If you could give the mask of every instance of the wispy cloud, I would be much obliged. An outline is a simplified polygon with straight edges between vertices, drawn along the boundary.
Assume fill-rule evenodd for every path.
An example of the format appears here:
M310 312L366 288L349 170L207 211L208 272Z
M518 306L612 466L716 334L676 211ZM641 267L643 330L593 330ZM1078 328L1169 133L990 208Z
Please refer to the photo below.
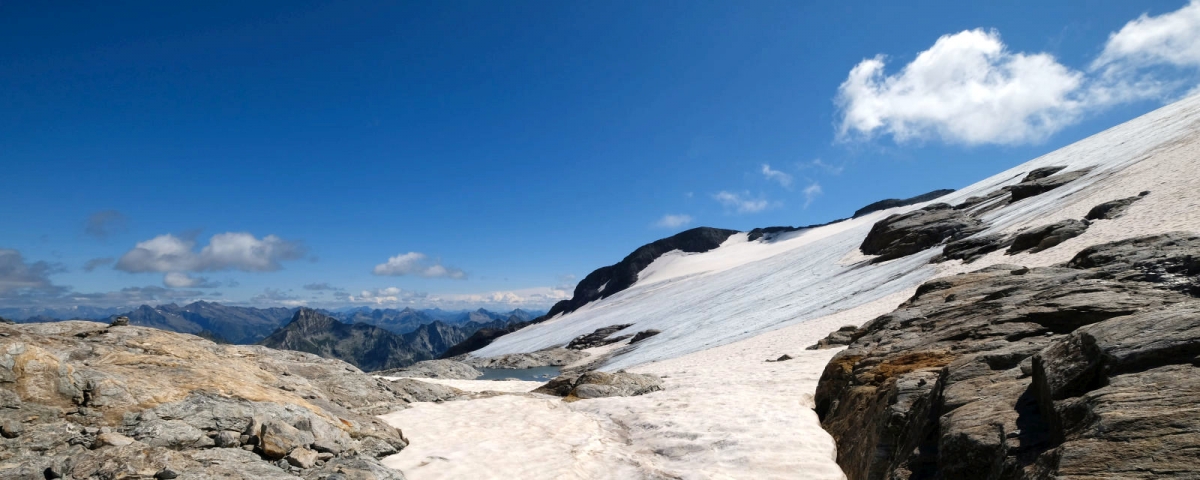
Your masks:
M292 307L305 306L308 302L299 297L278 289L266 288L263 292L250 298L250 305L276 305Z
M713 198L728 209L741 213L754 213L762 211L769 207L771 203L764 199L755 199L749 198L749 193L740 194L732 193L725 190L713 195Z
M163 282L164 286L172 288L215 288L220 286L220 283L210 281L204 277L194 277L182 272L169 272L164 275Z
M693 220L692 216L682 214L678 215L667 214L665 215L655 222L654 226L661 228L679 228L690 224Z
M762 164L761 168L761 172L766 179L770 181L775 181L785 188L789 188L792 184L793 179L791 175L781 171L772 169L769 164Z
M323 282L321 283L312 283L303 285L302 288L306 290L313 291L339 291L343 289L336 287L332 286L327 283Z
M439 261L429 259L425 254L418 252L409 252L388 258L387 262L375 266L373 270L374 275L389 276L404 276L409 275L432 278L466 279L466 273L459 269L442 265Z
M111 257L103 257L101 258L94 258L87 261L82 267L85 272L91 272L100 267L109 265L113 263L115 259Z
M845 164L839 164L837 165L826 162L819 158L806 162L799 163L799 168L806 169L814 169L822 171L824 173L831 175L840 175L845 169Z
M819 196L823 194L823 188L816 182L811 182L803 191L805 198L804 208L808 208L811 203Z
M84 229L85 234L98 239L103 239L114 233L124 232L127 229L128 219L125 215L118 211L114 210L105 210L91 214L85 222Z

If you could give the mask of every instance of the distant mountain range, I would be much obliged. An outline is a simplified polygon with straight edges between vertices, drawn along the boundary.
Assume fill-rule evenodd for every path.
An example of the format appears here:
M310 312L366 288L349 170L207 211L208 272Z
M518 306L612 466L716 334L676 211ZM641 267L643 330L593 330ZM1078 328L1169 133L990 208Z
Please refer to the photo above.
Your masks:
M419 361L434 359L480 330L504 329L511 324L525 324L520 315L513 313L506 318L493 318L504 316L483 309L457 317L460 325L453 325L436 319L401 334L393 330L363 322L346 323L325 312L303 308L296 311L289 322L259 343L270 348L301 351L316 354L323 357L340 359L356 366L365 371L373 371L407 366ZM404 325L407 329L408 322L431 317L416 310L406 309L402 311L353 312L351 318L366 318L388 323L393 327ZM482 322L472 320L488 319Z

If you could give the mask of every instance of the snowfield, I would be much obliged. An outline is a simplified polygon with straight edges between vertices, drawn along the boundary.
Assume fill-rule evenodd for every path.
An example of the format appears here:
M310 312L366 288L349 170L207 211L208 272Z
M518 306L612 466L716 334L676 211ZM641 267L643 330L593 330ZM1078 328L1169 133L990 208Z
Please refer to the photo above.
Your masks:
M803 350L841 325L863 323L896 307L926 280L1003 263L1042 266L1063 262L1087 246L1130 237L1179 230L1200 231L1200 96L1193 96L934 200L954 204L1020 181L1027 172L1042 166L1066 165L1068 171L1092 167L1090 173L1064 186L983 215L991 233L1008 233L1082 216L1097 203L1152 192L1119 219L1095 221L1085 233L1041 253L1010 256L999 250L967 266L958 261L929 264L940 248L871 266L857 248L874 223L890 215L922 207L928 203L876 212L860 218L752 242L743 234L734 235L718 248L701 254L667 253L643 270L632 287L569 313L502 337L473 355L487 357L563 345L575 337L609 325L633 323L619 335L652 328L663 331L608 361L602 370L625 369L664 376L665 390L639 397L595 399L569 403L548 399L512 396L424 405L384 416L413 440L412 445L386 462L416 480L432 478L844 478L834 460L833 441L821 428L812 409L812 393L826 362L836 352ZM765 363L784 353L797 358L787 362Z

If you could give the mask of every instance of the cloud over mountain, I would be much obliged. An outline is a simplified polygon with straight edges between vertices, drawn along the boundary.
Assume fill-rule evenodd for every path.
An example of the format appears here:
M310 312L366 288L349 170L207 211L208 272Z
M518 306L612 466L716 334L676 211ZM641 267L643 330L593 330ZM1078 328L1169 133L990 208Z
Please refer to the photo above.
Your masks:
M430 278L466 279L466 273L459 269L442 265L439 261L429 259L425 254L418 252L410 252L398 255L389 258L387 262L375 266L372 274L384 276L405 276L409 275Z
M274 271L282 268L281 262L302 258L307 251L300 243L285 240L271 234L260 239L247 232L228 232L214 235L200 251L195 251L196 244L195 240L164 234L140 243L120 257L115 266L119 270L136 273L147 272L190 272L232 270L252 272Z

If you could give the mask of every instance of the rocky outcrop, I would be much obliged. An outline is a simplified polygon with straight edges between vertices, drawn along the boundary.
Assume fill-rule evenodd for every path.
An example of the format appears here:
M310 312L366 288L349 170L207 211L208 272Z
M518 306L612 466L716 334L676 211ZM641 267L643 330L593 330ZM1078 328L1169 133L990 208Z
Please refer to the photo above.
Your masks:
M815 344L806 348L808 350L818 350L838 347L848 345L854 340L854 335L858 328L852 325L848 325L842 327L835 331L830 333L827 337L821 339Z
M1033 171L1029 174L1020 183L1005 188L1011 193L1010 204L1033 196L1039 195L1067 184L1081 177L1089 172L1088 169L1057 173L1065 167L1045 167Z
M575 338L566 346L567 349L580 350L602 346L628 339L633 335L626 335L615 337L610 336L633 325L631 324L623 324L621 325L613 325L597 329L591 333L582 335Z
M855 211L851 218L858 218L873 212L887 209L911 205L933 200L944 196L956 191L952 189L938 189L927 193L904 199L887 199L875 202L868 205Z
M984 228L984 223L961 210L955 209L944 203L938 203L907 213L893 215L876 223L859 248L865 255L877 255L873 262L880 262L910 255L940 244L948 240L957 240L977 233Z
M532 392L565 397L569 400L587 399L618 396L635 396L657 391L662 389L662 380L653 375L629 373L623 371L612 373L597 371L593 371L580 374L572 373L562 375L553 379Z
M639 331L631 338L629 343L630 345L635 344L653 336L657 335L661 333L661 331L656 329L646 329L648 330Z
M1114 200L1102 203L1094 207L1086 214L1085 219L1090 220L1106 220L1118 218L1124 214L1132 204L1150 193L1149 191L1143 191L1137 196Z
M1068 219L1052 224L1034 228L1018 234L1013 238L1007 252L1010 255L1025 251L1036 253L1053 247L1068 239L1078 236L1084 233L1090 224L1087 220Z
M327 358L334 358L345 361L366 371L371 371L404 367L419 361L435 358L431 353L413 350L404 337L372 325L343 323L334 318L311 309L302 309L296 312L291 322L266 338L260 344L272 348L307 352Z
M598 269L592 272L577 284L571 299L561 301L555 304L548 313L533 322L552 318L557 315L571 312L593 301L608 297L627 288L637 281L638 275L643 269L664 253L676 250L689 253L702 253L716 248L738 231L705 227L697 227L640 247L616 264Z
M392 377L434 378L453 379L464 379L469 380L477 378L484 373L464 362L446 359L438 359L419 362L408 367L374 372L376 375Z
M816 394L817 414L837 443L838 462L851 480L895 478L961 479L1138 478L1162 477L1193 478L1195 453L1200 452L1197 353L1200 235L1178 233L1139 238L1086 248L1063 266L1032 268L1001 264L973 272L929 281L894 312L867 322L848 348L833 357L820 380Z
M1013 238L1002 234L989 234L973 236L952 241L947 243L940 257L934 260L941 261L955 259L963 260L964 263L971 263L989 253L1009 247L1013 243Z
M510 354L495 357L481 358L466 356L458 357L459 360L472 366L478 368L511 369L523 369L548 366L563 366L571 364L590 356L590 353L562 348L549 348L533 352Z
M56 323L0 325L0 450L0 478L174 478L293 479L356 478L401 479L401 473L383 467L377 459L396 452L408 445L400 431L373 417L405 406L412 396L343 362L297 352L278 351L263 347L222 345L194 336L135 326L111 326L96 322L70 321Z

